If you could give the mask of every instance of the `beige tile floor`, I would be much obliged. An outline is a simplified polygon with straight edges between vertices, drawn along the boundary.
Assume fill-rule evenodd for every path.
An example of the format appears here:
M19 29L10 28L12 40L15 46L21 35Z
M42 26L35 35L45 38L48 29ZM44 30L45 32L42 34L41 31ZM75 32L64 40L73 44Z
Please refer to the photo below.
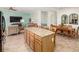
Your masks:
M79 50L79 38L72 38L65 36L61 35L57 35L56 39L57 37L56 42L56 47L55 51L60 52L78 52Z
M23 34L20 34L16 35L8 36L4 45L4 52L32 52L32 51L29 46L25 43L24 36ZM56 38L56 45L55 52L75 52L79 51L79 39L76 39L70 38L66 36L61 35L57 35Z
M24 36L23 34L17 34L19 35L15 35L9 36L7 37L6 42L4 45L4 52L32 52L32 51L29 46L25 43Z

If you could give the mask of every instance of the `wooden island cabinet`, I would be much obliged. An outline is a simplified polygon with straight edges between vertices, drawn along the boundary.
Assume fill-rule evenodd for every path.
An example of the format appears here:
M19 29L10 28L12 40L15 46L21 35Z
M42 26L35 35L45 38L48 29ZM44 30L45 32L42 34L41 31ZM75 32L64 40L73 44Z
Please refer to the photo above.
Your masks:
M53 40L52 42L52 38L54 38L54 34L56 33L53 32L45 29L32 27L27 27L29 28L25 28L25 33L24 31L25 34L24 35L26 42L30 47L33 51L38 52L49 52L54 51L54 46L55 44L54 43L55 39L54 39Z
M31 31L29 35L31 36L29 36L30 40L29 39L31 49L34 50L34 35Z

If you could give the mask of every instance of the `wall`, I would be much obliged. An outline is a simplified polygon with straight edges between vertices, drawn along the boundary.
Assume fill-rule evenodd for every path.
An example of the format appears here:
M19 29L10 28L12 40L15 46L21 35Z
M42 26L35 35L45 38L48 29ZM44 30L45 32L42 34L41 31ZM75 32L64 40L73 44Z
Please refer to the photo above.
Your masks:
M64 14L68 15L68 17L70 16L69 15L73 13L77 13L78 15L78 19L79 17L79 8L75 8L77 7L73 8L64 8L57 11L57 25L60 24L61 24L61 16ZM71 24L72 26L76 28L78 26L79 26L79 18L78 21L78 25L76 25ZM67 19L69 20L69 18ZM68 22L69 22L70 21L68 21Z
M44 25L44 24L47 25L47 22L48 18L47 20L48 16L48 12L46 11L41 11L41 24Z
M31 16L32 20L33 21L31 22L36 23L40 26L41 26L41 11L40 10L36 10L38 11L34 11L32 14L32 18Z
M4 18L5 16L6 26L6 30L8 30L8 26L10 25L10 16L21 16L22 18L23 20L24 18L24 24L23 22L24 26L27 26L29 21L29 19L31 16L31 14L29 13L24 13L16 11L13 11L2 8L0 8L0 11L4 12L3 13Z
M48 26L50 26L50 24L56 25L57 23L57 12L55 11L49 11L48 14Z
M34 11L36 12L32 13L32 20L33 22L39 24L37 25L41 25L41 23L47 23L47 26L50 26L50 24L56 24L57 22L57 16L55 11L46 11L47 13L47 15L43 15L42 17L42 10L38 10L40 11ZM46 17L48 19L43 20L43 18L45 18ZM43 16L44 16L45 17L43 17Z
M24 24L27 25L28 21L28 20L31 16L32 15L28 13L24 13L16 11L12 11L1 8L0 7L0 11L2 11L6 21L7 26L11 25L10 24L10 16L21 16L24 20L25 21Z

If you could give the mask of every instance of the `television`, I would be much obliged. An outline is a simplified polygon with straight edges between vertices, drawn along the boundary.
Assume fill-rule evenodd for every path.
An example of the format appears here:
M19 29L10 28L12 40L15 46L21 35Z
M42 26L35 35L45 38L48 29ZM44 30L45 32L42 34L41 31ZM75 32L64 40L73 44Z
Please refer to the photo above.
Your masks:
M20 21L22 18L23 17L15 16L10 16L10 23L20 22Z

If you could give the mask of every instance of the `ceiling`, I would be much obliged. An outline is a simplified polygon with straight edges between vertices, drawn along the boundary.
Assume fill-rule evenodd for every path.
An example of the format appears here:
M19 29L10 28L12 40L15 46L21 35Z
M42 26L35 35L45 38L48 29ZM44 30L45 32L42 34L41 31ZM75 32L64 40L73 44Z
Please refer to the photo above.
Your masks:
M11 7L16 10L17 11L22 12L26 13L24 12L29 13L33 13L33 12L42 10L43 11L55 11L60 10L64 8L75 8L73 7ZM4 8L9 9L10 7L6 7ZM77 6L77 8L78 8L78 7Z
M43 11L57 11L57 10L62 8L57 7L11 7L14 9L17 11L23 12L27 12L32 13L36 11L42 10ZM9 9L10 7L6 7L4 8Z

